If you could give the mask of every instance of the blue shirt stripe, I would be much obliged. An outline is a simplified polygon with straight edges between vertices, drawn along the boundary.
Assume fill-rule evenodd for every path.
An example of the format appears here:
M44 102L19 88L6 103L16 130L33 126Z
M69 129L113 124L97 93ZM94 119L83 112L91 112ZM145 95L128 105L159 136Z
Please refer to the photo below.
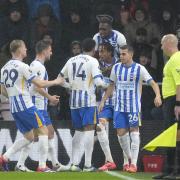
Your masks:
M129 102L130 100L129 104L130 102L130 112L133 112L133 90L130 90L130 97ZM134 76L134 72L136 65L136 64L135 62L132 66L130 74L130 81L133 81Z
M85 92L85 98L84 96L85 104L85 108L88 104L88 94L86 90Z
M78 104L80 108L82 105L82 90L79 91L79 95Z
M22 96L22 94L20 94L19 97L20 100L24 110L28 109L27 108L25 104L24 100Z
M140 66L138 66L136 77L136 82L135 87L136 85L135 90L136 104L136 112L139 112L139 109L138 102L139 104L138 97L139 99L138 94L138 88L140 77Z
M73 107L76 107L76 90L73 90L72 99L73 97Z
M21 110L18 103L16 96L15 97L14 95L13 100L18 111L19 113Z

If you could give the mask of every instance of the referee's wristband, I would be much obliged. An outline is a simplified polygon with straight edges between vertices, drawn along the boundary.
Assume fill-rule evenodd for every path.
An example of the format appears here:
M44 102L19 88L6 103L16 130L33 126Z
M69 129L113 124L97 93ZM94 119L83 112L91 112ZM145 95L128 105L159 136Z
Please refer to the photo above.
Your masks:
M180 101L176 101L175 104L175 106L180 106Z

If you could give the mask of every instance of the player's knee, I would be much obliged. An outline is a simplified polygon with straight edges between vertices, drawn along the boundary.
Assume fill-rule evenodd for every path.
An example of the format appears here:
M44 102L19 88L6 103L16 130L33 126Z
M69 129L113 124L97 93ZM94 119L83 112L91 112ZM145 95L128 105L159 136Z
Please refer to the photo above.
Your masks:
M28 141L33 142L34 140L34 136L33 131L29 131L31 132L28 132L24 134L24 139L25 137Z
M99 118L99 124L101 124L105 126L107 122L107 119L103 118Z
M122 129L117 129L117 135L119 136L123 136L129 131L126 129L120 128Z
M139 127L131 127L130 130L130 132L139 132Z
M87 131L94 130L95 129L95 125L86 125L83 129L85 130L83 131Z
M105 130L105 128L104 124L99 123L96 127L96 131L99 132Z
M44 126L41 127L37 129L39 130L37 131L38 133L38 135L48 135L48 129Z
M53 139L54 137L54 132L53 134L49 134L48 132L48 139Z

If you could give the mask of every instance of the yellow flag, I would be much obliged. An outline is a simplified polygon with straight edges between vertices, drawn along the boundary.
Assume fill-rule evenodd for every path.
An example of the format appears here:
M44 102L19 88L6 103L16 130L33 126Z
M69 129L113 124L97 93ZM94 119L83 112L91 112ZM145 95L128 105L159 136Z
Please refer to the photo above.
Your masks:
M177 123L175 123L166 130L164 131L159 135L151 141L146 145L142 148L147 150L149 151L153 151L158 147L176 147L176 143L177 131Z

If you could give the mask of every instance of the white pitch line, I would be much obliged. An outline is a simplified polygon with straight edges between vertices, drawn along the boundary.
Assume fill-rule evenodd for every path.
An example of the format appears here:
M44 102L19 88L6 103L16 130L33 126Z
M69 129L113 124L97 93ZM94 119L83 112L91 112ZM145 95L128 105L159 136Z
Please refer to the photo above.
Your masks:
M113 171L103 171L106 173L112 176L118 177L123 179L126 180L137 180L139 179L128 177L130 176L123 175Z

